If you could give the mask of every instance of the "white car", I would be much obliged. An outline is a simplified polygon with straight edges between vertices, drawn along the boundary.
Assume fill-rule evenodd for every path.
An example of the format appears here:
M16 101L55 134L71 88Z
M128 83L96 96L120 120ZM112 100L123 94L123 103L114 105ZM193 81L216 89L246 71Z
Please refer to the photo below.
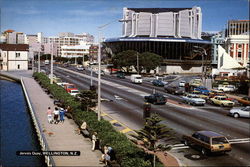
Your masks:
M243 117L250 118L250 106L247 106L243 108L234 108L229 111L229 115L230 115L236 118L241 117Z
M236 90L236 87L233 85L219 85L218 88L218 90L221 90L225 92L231 92Z
M207 102L206 101L198 96L199 95L193 94L187 94L186 96L182 96L183 99L185 103L187 103L191 105L203 105Z
M76 67L78 71L83 71L84 69L82 65L77 65L77 67Z
M69 94L73 96L77 96L75 95L80 94L79 90L73 89L74 90L70 90Z
M63 86L70 83L64 82L59 82L57 83L56 84L63 87L65 87Z
M180 81L179 83L179 87L185 87L186 81Z

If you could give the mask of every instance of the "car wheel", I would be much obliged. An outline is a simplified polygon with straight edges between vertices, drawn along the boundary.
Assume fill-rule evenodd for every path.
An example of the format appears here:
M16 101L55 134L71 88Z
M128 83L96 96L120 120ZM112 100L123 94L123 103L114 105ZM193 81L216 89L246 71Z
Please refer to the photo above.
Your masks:
M203 147L201 151L202 155L207 155L207 150L204 148Z
M224 104L219 105L222 107L225 107Z
M233 116L235 118L239 118L239 114L238 113L234 113Z

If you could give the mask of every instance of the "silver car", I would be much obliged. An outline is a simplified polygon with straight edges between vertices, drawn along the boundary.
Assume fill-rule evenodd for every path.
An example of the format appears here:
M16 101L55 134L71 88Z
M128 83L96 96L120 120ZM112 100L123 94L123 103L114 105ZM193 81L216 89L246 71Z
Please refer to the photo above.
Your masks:
M229 115L230 115L236 118L241 117L243 117L250 118L250 106L245 106L247 107L239 108L234 108L229 111Z

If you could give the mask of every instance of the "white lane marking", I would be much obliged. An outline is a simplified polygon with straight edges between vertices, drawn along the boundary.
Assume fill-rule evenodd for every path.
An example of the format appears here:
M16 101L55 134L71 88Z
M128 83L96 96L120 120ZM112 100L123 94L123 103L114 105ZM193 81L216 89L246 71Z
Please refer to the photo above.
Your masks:
M232 139L228 140L230 144L236 144L245 143L249 143L250 142L250 138L242 138L240 139Z

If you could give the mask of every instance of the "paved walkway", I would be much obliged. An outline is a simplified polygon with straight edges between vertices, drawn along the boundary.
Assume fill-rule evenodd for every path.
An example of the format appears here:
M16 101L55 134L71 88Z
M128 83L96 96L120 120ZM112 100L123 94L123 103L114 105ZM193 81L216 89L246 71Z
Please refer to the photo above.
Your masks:
M27 88L28 94L31 100L34 110L36 113L38 121L41 123L45 137L49 146L50 150L55 151L80 151L82 155L78 156L54 156L53 158L55 162L56 166L102 166L104 165L99 164L99 160L101 156L101 151L96 151L92 152L91 147L91 143L90 139L85 138L82 136L77 134L76 131L77 127L74 121L66 118L64 123L54 124L49 124L47 121L47 116L46 112L49 105L52 109L54 108L53 101L42 89L38 83L32 78L23 77L25 87Z
M50 149L50 151L80 151L82 155L78 156L52 156L56 166L84 166L89 167L94 166L92 167L104 166L98 163L101 156L101 152L97 150L93 152L91 149L91 143L90 139L85 138L81 135L78 135L76 132L77 127L74 121L66 118L64 123L54 124L49 124L47 121L47 116L46 112L49 105L54 110L53 100L44 92L40 86L31 76L32 75L24 75L27 77L23 77L23 81L25 86L27 90L28 95L30 98L33 108L38 120L42 126L44 134ZM14 76L18 78L23 74L21 73L16 74L11 74L12 78Z

